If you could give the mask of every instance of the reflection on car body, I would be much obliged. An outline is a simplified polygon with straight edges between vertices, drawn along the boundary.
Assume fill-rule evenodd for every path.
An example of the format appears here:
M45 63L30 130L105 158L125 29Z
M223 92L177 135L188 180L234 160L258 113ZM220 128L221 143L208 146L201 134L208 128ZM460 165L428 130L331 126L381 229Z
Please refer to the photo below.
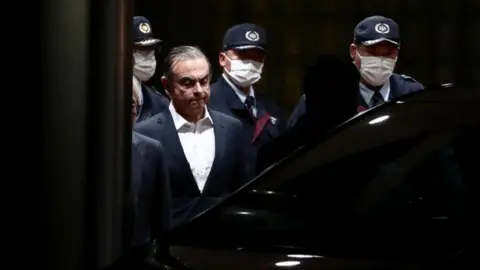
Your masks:
M294 269L430 269L442 266L460 270L471 252L468 243L470 229L468 215L475 198L470 198L472 181L480 179L479 173L474 163L478 150L480 116L479 112L480 96L478 90L450 86L431 89L392 101L360 114L337 128L315 145L301 148L288 157L271 167L223 202L174 230L169 237L171 255L189 269L275 269L287 267Z

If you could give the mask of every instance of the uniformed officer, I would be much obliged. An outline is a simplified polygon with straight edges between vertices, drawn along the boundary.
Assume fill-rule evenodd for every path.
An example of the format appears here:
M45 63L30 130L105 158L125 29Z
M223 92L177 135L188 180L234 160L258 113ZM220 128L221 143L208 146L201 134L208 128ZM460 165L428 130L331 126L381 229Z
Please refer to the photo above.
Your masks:
M142 88L133 88L136 89L140 89L142 90L137 92L139 106L136 121L139 122L144 120L162 111L166 108L168 108L169 100L161 94L145 84L154 74L157 66L155 55L161 48L163 41L153 37L151 26L147 18L140 16L135 16L133 19L133 43L134 53L133 51L134 64L133 71L134 79L137 79Z
M308 67L303 80L303 92L305 93L306 110L305 114L301 115L296 124L285 132L280 137L265 144L258 150L256 168L258 173L291 154L300 146L315 144L330 130L354 116L357 112L358 84L360 77L358 70L349 60L344 61L335 56L329 55L321 55L314 64ZM318 85L323 85L319 89Z
M423 85L412 78L408 76L393 73L398 57L400 46L400 37L399 28L396 22L391 19L381 16L373 16L363 19L355 28L353 42L350 46L350 55L361 76L359 87L358 111L362 111L385 102L412 92L418 91L424 89ZM290 127L294 126L299 117L305 113L305 94L300 99L298 104L291 116L288 125Z
M280 109L273 101L269 100L259 93L255 91L253 85L261 79L262 71L267 51L267 37L264 29L258 25L247 23L235 25L227 30L224 36L222 50L219 55L219 64L223 69L223 73L216 82L211 85L211 96L209 104L210 108L239 119L243 125L243 137L252 147L251 155L252 163L254 158L256 151L261 145L274 138L278 137L283 129L284 123L282 123Z

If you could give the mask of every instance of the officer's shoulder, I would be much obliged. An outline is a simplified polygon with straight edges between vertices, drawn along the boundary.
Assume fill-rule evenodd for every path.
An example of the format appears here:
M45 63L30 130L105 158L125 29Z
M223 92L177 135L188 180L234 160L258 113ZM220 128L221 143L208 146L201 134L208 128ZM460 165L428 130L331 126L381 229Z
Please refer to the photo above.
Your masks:
M148 128L156 126L156 123L160 120L161 114L162 113L158 113L142 121L136 123L135 126L135 130L139 132L140 132L141 135L143 130L144 132L144 129L148 129Z
M221 75L220 77L211 82L210 86L212 86L216 87L221 84L222 80L223 77Z
M150 88L153 94L154 93L156 95L160 96L164 96L164 94L154 86L151 86Z
M220 94L221 90L223 85L220 78L210 84L210 89L211 95L212 95L216 96Z
M223 122L223 124L237 125L241 126L241 124L240 120L236 119L236 118L226 114L220 111L214 109L210 109L210 114L214 117Z
M405 74L393 74L398 78L402 80L414 83L421 83L417 81L417 80L410 76Z
M158 141L154 139L140 133L136 131L134 131L132 135L134 136L134 141L135 139L139 142L145 145L150 146L157 147L157 148L161 147L161 143Z
M400 88L404 88L408 91L406 92L413 92L421 90L425 89L424 88L423 84L417 81L417 80L410 76L403 74L394 74L396 79L399 84Z
M160 96L164 96L163 95L159 90L157 90L155 86L151 86L144 84L142 84L142 88L148 92L149 93Z

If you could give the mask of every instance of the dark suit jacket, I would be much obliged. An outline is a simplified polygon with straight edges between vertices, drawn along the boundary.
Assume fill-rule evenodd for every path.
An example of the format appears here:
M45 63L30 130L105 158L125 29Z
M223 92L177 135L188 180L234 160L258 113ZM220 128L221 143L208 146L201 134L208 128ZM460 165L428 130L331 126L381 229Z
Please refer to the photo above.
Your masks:
M135 131L160 141L165 148L165 156L167 160L167 165L170 178L172 197L172 219L173 225L179 224L213 206L222 198L242 186L248 179L246 175L244 147L238 138L241 133L241 123L237 120L221 113L209 109L209 113L213 121L215 140L215 158L208 178L202 193L200 191L192 173L188 162L184 154L180 140L171 115L168 109L163 112L138 124Z
M285 122L278 106L257 92L255 94L257 113L257 123L252 121L243 103L238 97L234 91L224 78L221 75L218 80L211 85L211 95L209 103L209 107L214 110L218 111L235 118L241 122L243 127L241 131L242 138L246 144L250 144L249 150L247 156L249 163L249 175L253 177L255 169L255 165L256 155L258 148L275 138L279 137L283 132L285 128ZM259 124L262 117L270 118L269 116L274 117L265 121L265 125L261 126ZM257 128L258 135L254 134Z
M125 247L125 252L115 263L107 268L108 270L121 269L148 269L150 263L153 247L152 243L154 239L161 244L163 238L170 227L170 216L171 202L169 180L168 173L163 155L164 150L159 142L138 133L132 132L131 186L127 191L126 199L125 224L126 237L130 237L129 246Z
M133 237L132 242L133 246L141 245L151 241L151 239L160 239L170 228L170 215L171 203L170 184L166 161L164 157L164 150L161 143L134 131L132 137L132 193L133 197L134 209Z
M149 118L154 115L159 113L168 108L169 100L165 96L142 83L143 104L140 109L138 113L138 117L136 121L138 123Z

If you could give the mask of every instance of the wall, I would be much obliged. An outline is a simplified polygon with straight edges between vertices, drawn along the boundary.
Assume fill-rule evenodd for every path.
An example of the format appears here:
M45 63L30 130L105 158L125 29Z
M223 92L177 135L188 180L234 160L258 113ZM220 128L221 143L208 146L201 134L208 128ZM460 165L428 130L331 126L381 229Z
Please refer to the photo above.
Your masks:
M215 66L223 35L227 28L235 23L250 22L260 24L266 28L269 41L269 52L262 81L256 86L260 90L265 91L279 102L288 113L295 104L300 94L300 89L304 68L314 56L323 53L332 53L344 58L348 56L348 47L351 41L354 26L364 17L377 14L391 17L399 24L403 41L397 71L412 76L426 85L434 83L453 82L480 85L480 67L479 39L480 29L480 0L438 0L434 2L414 0L324 0L320 1L308 0L258 0L228 1L224 0L182 1L136 0L136 14L147 16L152 22L154 34L167 41L169 46L186 44L200 46ZM214 71L217 77L220 71L217 67Z

